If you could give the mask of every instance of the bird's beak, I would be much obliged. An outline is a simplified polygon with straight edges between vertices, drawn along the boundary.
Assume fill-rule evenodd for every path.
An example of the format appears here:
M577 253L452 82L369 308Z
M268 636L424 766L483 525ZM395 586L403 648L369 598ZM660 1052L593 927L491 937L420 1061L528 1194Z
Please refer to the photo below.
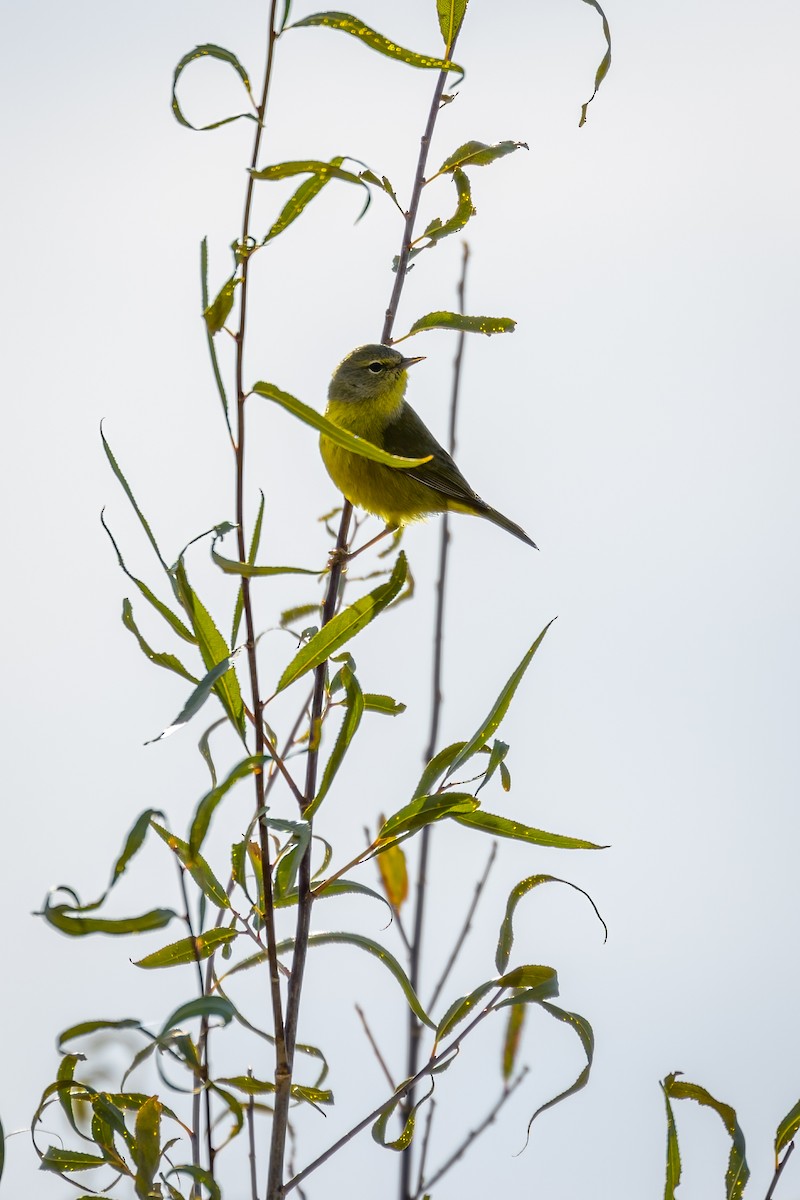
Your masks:
M401 359L401 369L406 369L410 366L424 360L426 356L418 356L416 357L410 357Z

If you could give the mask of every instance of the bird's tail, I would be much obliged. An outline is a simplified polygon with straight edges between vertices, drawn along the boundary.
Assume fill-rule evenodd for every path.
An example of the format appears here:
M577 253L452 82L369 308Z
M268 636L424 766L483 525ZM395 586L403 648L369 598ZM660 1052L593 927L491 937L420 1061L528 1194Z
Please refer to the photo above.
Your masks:
M533 548L538 549L536 544L525 532L521 527L498 511L486 505L486 508L481 510L480 514L498 526L507 531Z

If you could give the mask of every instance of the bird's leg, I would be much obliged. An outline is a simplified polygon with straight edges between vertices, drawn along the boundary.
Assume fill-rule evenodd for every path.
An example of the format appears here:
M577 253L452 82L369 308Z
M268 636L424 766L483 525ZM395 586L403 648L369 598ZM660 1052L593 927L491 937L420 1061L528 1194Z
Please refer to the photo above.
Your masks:
M370 548L380 541L385 537L395 533L398 527L396 524L387 524L387 526L378 534L356 550L352 551L334 549L331 553L329 560L329 568L339 562L346 564L366 550Z

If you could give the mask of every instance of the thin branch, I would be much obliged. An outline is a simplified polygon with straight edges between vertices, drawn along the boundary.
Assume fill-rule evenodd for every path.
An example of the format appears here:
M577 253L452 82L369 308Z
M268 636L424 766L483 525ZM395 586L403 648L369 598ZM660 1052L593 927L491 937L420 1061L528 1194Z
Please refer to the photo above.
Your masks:
M206 1145L209 1173L213 1179L215 1153L212 1136L210 1093L207 1085L209 1077L208 1058L208 1037L209 1029L207 1016L203 1015L201 1022L198 1049L200 1064L200 1087L195 1086L193 1093L193 1151L197 1156L197 1163L199 1167L199 1135L201 1092L205 1098ZM185 879L185 867L176 856L180 885L185 911L184 919L189 931L197 973L201 998L206 995L203 971L190 912L188 894Z
M454 946L435 988L428 1007L428 1011L432 1011L462 948L467 936L471 929L472 920L492 867L497 853L497 843L494 841L484 872L475 887L474 895L464 922Z
M432 1188L470 1148L472 1144L495 1120L499 1112L514 1092L520 1085L528 1072L528 1068L524 1067L515 1080L504 1088L499 1099L486 1117L477 1128L468 1133L462 1142L439 1169L419 1187L417 1197Z
M255 1105L254 1096L251 1094L248 1100L247 1115L249 1150L249 1159L251 1190L251 1200L258 1200L257 1171L255 1140ZM252 1068L248 1068L248 1077L253 1078Z
M360 1006L356 1003L355 1008L360 1019L366 1036L389 1085L393 1090L396 1086L369 1026L364 1013Z
M374 1109L349 1130L316 1159L286 1183L283 1190L284 1195L292 1190L380 1116L389 1105L405 1096L449 1058L457 1053L463 1040L494 1010L496 1003L507 989L501 988L493 998L453 1040L447 1047L431 1057L424 1067L398 1087L391 1096Z
M428 762L434 755L438 740L441 710L445 595L450 535L448 514L445 510L441 530L439 569L436 592L430 736L423 761ZM428 864L432 828L429 824L422 831L417 871L415 912L409 959L409 979L415 991L419 989ZM460 331L454 363L450 410L449 449L454 454L457 409L465 340L465 333ZM411 1077L417 1070L422 1025L409 1009L407 1032L407 1059L406 1074ZM410 1145L401 1155L399 1200L411 1200L412 1149ZM464 311L466 276L469 254L468 245L464 243L458 293L460 311ZM408 1095L401 1109L401 1119L405 1120L414 1106L413 1090Z
M768 1191L764 1200L772 1200L776 1188L782 1173L795 1147L795 1143L793 1139L790 1143L783 1158L778 1165L776 1169Z

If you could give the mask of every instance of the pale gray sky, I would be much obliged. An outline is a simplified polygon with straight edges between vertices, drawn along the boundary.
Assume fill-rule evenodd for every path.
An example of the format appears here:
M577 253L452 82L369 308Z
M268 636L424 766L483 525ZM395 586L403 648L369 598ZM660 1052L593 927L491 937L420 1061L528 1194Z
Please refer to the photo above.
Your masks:
M582 897L562 888L530 897L521 907L516 960L550 963L560 971L562 1004L592 1021L598 1048L590 1087L537 1122L526 1154L515 1158L530 1113L581 1069L576 1039L543 1017L530 1021L521 1056L532 1072L497 1126L435 1192L435 1200L509 1192L558 1200L638 1200L663 1190L665 1123L658 1080L676 1068L737 1108L748 1142L753 1198L767 1191L775 1125L800 1095L800 1065L792 1036L800 985L793 916L798 905L798 558L797 211L796 57L800 12L786 0L653 4L608 0L615 62L582 130L576 124L604 47L597 13L577 0L495 4L472 0L458 52L468 76L438 124L433 161L467 140L525 139L531 148L474 174L470 310L516 317L514 336L469 340L457 459L475 487L535 537L538 555L482 521L456 520L450 581L443 742L469 735L535 633L559 614L500 734L510 743L514 790L485 804L534 825L611 844L604 853L562 853L505 845L453 993L489 978L505 894L523 876L547 870L589 889L610 927L608 945ZM7 1036L0 1109L7 1131L23 1128L57 1064L54 1034L81 1018L136 1015L155 1023L194 989L188 974L152 976L128 965L160 940L69 942L29 916L52 883L99 894L128 825L145 806L164 807L180 832L207 782L195 743L207 720L157 746L143 746L183 705L185 684L148 666L118 618L126 584L98 522L102 505L135 570L155 578L145 545L101 453L100 419L170 558L196 533L233 515L230 464L198 314L198 241L209 235L213 281L224 280L240 214L250 123L200 135L178 127L168 108L173 64L198 42L223 43L259 77L265 5L40 3L3 6L3 361L7 402L4 699L6 833L0 844L7 973L2 1013ZM321 407L333 364L354 345L378 338L401 226L381 195L358 227L356 191L332 184L296 227L256 261L247 370ZM390 63L336 32L302 30L281 43L264 162L350 153L408 192L434 76ZM419 595L353 646L365 689L391 692L410 706L395 724L373 717L319 823L347 853L365 822L404 803L415 780L427 725L430 624L438 526L434 520L406 537ZM253 403L249 480L268 494L264 561L324 563L328 543L314 518L336 502L310 432L279 411ZM377 1103L384 1087L353 1016L349 953L321 950L311 959L311 994L300 1035L329 1049L338 1110L299 1121L303 1163L365 1109L348 1080L363 1053L363 1087ZM441 1139L433 1161L479 1120L498 1090L500 1022L484 1031L439 1084ZM447 950L489 845L465 829L436 834L430 976ZM722 1197L727 1141L715 1115L678 1106L685 1169L682 1200ZM358 1195L392 1195L396 1160L364 1137L309 1186L309 1197ZM404 293L397 333L425 311L452 306L460 249L455 238L419 260ZM437 332L406 343L429 358L414 373L409 398L443 438L454 340ZM401 43L435 53L439 44L433 1L360 0L356 13ZM177 902L170 863L153 847L134 866L116 912ZM390 1056L402 1008L377 966L353 962L358 994ZM7 1194L41 1200L66 1194L58 1181L40 1174L24 1133L9 1143ZM201 120L240 104L222 66L201 64L181 94ZM382 937L383 912L332 901L318 921ZM260 628L309 588L260 584ZM272 633L261 644L268 679L285 666L292 644ZM265 230L285 192L261 185L254 226ZM228 626L226 586L208 570L202 589ZM242 789L228 805L232 841L246 821L251 798ZM425 218L451 208L444 181ZM142 610L141 622L159 648L169 641ZM244 1159L225 1196L244 1196ZM206 566L202 550L191 560L199 588ZM793 1163L778 1196L798 1189Z

